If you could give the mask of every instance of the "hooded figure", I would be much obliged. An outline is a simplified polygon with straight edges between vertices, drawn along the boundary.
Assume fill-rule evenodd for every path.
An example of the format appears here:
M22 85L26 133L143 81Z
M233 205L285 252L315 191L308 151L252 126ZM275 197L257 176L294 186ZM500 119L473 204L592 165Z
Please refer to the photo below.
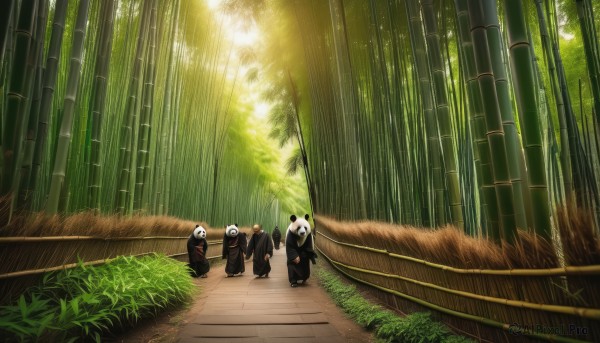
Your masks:
M277 225L275 227L272 233L272 239L276 250L280 250L279 249L281 238L281 233Z
M268 234L263 231L261 226L256 223L253 227L253 234L248 245L246 259L249 259L254 253L253 264L253 274L259 277L263 276L268 277L271 268L269 260L273 255L273 245L271 239Z
M192 270L192 276L197 277L199 276L203 278L207 277L207 273L210 269L210 264L206 257L207 249L208 245L206 239L206 230L199 225L197 225L187 242L187 246L189 261L189 266Z
M223 238L223 247L222 258L227 260L225 271L228 277L233 276L237 274L241 274L245 271L244 256L246 252L247 246L246 234L239 231L237 224L226 226L226 231Z
M285 242L287 259L288 277L291 287L297 287L299 281L305 282L310 276L310 266L309 261L315 264L316 253L314 252L313 239L310 225L308 222L309 216L307 213L304 218L298 218L294 215L290 216L291 223L287 229Z

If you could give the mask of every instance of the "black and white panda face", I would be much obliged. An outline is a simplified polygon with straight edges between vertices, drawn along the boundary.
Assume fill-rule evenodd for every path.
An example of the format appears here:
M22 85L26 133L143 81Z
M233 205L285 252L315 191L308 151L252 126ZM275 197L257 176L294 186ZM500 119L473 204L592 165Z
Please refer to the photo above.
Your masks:
M298 218L294 215L290 216L291 223L288 229L290 232L300 237L304 237L308 236L311 232L311 228L309 223L308 220L308 214L303 218Z
M299 227L296 232L300 236L305 236L307 232L307 231L306 227L302 226L303 227Z
M226 229L226 235L229 237L235 237L238 235L239 231L238 227L235 225L228 225Z
M202 239L206 238L206 230L201 226L200 226L194 229L193 236L197 239Z

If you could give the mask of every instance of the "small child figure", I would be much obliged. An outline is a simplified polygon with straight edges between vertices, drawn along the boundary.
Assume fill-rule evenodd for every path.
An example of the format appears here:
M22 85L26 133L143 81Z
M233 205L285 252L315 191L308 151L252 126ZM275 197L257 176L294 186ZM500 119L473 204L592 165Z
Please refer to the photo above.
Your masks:
M276 250L279 250L281 238L281 233L277 225L275 227L272 233L272 238L274 246Z

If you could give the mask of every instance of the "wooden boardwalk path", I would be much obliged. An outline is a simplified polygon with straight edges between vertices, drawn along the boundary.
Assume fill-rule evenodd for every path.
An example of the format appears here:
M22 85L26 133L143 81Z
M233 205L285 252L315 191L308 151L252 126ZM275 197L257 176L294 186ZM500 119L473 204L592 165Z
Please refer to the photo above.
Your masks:
M318 284L315 275L311 276L307 283L296 288L291 288L288 282L284 248L276 251L271 261L272 269L269 278L257 278L252 275L252 262L246 263L246 271L243 276L225 278L224 265L213 266L206 279L199 279L198 282L202 288L201 295L192 308L186 322L179 332L177 342L220 342L268 343L283 342L321 343L371 342L371 335L346 317L342 311L333 304L327 294Z

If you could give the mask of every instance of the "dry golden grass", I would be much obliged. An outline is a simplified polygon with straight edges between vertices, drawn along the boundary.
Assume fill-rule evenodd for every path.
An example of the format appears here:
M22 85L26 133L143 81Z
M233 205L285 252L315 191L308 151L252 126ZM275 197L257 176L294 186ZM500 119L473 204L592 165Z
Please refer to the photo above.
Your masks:
M96 215L91 212L82 212L67 216L56 215L51 216L41 213L32 214L28 216L17 216L12 219L10 224L0 229L0 236L7 237L11 236L34 237L65 236L89 236L105 238L166 236L171 237L185 237L190 235L197 224L203 226L207 231L207 240L218 240L222 238L225 228L211 228L204 222L197 222L166 216L139 216L127 217L100 215ZM241 228L245 233L251 233L250 228Z
M588 210L578 208L571 203L566 206L556 208L559 232L561 240L565 264L575 266L600 264L600 239L598 233L594 231L594 219L592 213Z
M167 216L136 216L128 217L101 215L97 215L92 212L82 212L67 216L56 215L50 216L43 213L35 213L28 216L21 215L13 217L10 224L0 229L0 237L39 237L62 236L90 236L104 238L137 237L153 237L157 236L178 237L186 237L190 235L197 224L205 228L207 232L207 240L212 241L222 240L226 227L213 228L204 222L198 222ZM240 231L245 232L249 238L252 233L251 227L240 227ZM0 212L3 204L0 200Z
M368 221L360 222L340 222L321 216L315 218L318 227L323 228L335 239L345 242L373 248L385 249L389 252L412 257L432 262L460 268L475 269L543 268L558 267L558 260L553 247L550 243L535 235L524 232L519 232L519 238L514 245L505 244L500 246L485 239L474 238L466 235L461 231L451 226L435 230Z
M503 255L510 268L531 269L538 269L558 267L559 265L557 256L554 248L550 242L535 234L519 230L517 239L514 245L503 244Z
M0 228L4 226L8 222L10 211L10 201L11 197L7 196L3 196L1 197L0 198Z

